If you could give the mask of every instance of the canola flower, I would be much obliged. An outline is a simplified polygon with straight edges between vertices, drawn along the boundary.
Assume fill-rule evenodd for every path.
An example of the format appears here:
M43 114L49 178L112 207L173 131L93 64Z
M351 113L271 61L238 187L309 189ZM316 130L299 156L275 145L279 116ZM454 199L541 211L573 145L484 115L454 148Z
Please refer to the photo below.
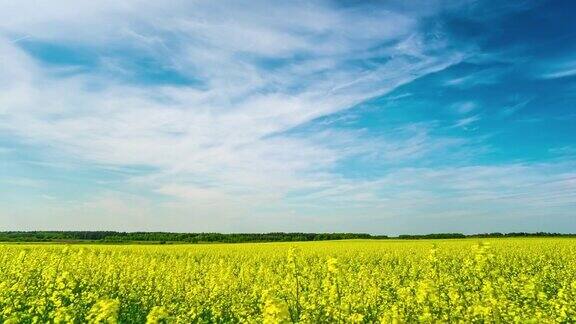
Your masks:
M184 245L114 245L0 244L0 322L5 323L411 323L415 322L434 323L574 323L576 319L576 239L526 238L522 239L387 241L366 240L295 243Z

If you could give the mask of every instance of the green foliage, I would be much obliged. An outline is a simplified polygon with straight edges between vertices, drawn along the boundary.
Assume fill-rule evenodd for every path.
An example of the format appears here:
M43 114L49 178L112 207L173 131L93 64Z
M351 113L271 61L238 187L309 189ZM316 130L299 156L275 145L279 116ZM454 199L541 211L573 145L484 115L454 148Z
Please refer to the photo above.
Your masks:
M385 236L372 236L368 234L358 233L233 233L229 234L213 233L180 233L158 232L123 232L101 231L32 231L28 232L0 232L0 241L7 242L57 242L88 241L113 243L132 242L165 242L206 243L233 243L256 242L278 242L301 241L339 240L352 239L385 238Z
M280 242L313 241L359 239L392 239L385 235L373 235L362 233L285 233L281 232L273 233L232 233L228 234L216 233L181 233L159 232L124 232L102 231L34 231L24 232L15 231L11 232L0 232L0 242L86 242L119 243L134 242L169 243L173 242L192 243L237 243L260 242ZM501 237L576 237L574 234L541 233L491 233L466 235L459 233L442 233L419 235L400 235L396 239L456 239L470 237L480 238Z

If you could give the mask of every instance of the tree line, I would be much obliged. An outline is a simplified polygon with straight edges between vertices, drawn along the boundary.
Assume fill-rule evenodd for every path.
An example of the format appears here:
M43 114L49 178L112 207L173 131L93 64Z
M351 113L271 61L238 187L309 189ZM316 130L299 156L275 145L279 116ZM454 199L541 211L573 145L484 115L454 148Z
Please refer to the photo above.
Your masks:
M194 243L236 243L259 242L283 242L306 241L342 240L351 239L451 239L474 238L521 237L576 237L576 234L566 234L542 232L532 233L519 232L509 233L487 233L466 235L461 233L439 233L419 235L401 235L394 237L383 235L374 235L363 233L286 233L282 232L266 233L184 233L158 232L126 232L104 231L6 231L0 233L0 242L94 242L111 243L134 242L167 243L171 242Z
M125 232L103 231L15 231L9 232L0 232L0 241L9 242L40 242L63 241L84 241L107 242L174 242L197 243L231 243L254 242L278 242L301 241L343 240L347 239L362 239L381 238L383 237L359 233L284 233L280 232L276 233L232 233L228 234L218 233L182 233L160 232Z

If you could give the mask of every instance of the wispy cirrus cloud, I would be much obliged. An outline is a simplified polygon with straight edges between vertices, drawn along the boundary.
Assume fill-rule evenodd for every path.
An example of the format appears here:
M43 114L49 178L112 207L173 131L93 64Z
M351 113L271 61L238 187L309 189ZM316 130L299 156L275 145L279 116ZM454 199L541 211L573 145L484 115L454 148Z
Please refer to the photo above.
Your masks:
M556 63L551 66L547 66L547 71L542 73L541 76L544 79L555 79L576 76L576 62L573 58L563 62Z
M472 101L465 101L467 102L463 102L457 103L452 106L455 112L459 114L466 114L470 113L478 108L478 104L476 102Z
M86 73L76 73L64 77L51 75L49 64L4 38L3 53L12 67L3 73L2 79L7 80L0 99L4 108L2 129L26 141L53 147L95 162L123 165L146 165L156 167L164 173L176 173L191 176L197 174L219 184L221 188L281 186L286 183L285 190L308 179L297 174L328 166L340 158L341 153L314 140L275 135L323 116L346 109L374 96L381 95L420 76L445 68L461 59L463 53L438 54L447 39L426 39L414 17L385 9L374 10L370 7L338 8L326 3L272 5L264 2L247 7L203 2L189 5L170 1L157 15L155 6L132 3L121 5L105 3L85 12L83 5L72 5L62 12L50 9L47 13L21 21L15 18L7 19L2 26L7 34L30 34L29 42L42 41L100 48L141 48L159 64L199 80L200 84L181 87L162 84L142 86L106 78L117 71L104 64ZM121 52L109 56L120 61L133 59ZM97 31L103 34L92 37L83 34ZM110 33L112 26L121 33ZM79 30L70 36L69 29ZM373 59L371 66L362 66Z
M459 190L465 196L471 196L475 188L452 188L447 180L452 178L454 186L475 182L465 175L507 178L516 186L529 180L516 176L517 165L504 163L485 172L469 157L486 149L478 139L452 133L454 128L466 128L480 121L480 101L472 92L452 106L459 120L442 121L437 115L424 122L410 121L391 127L369 122L359 126L360 105L391 93L389 103L420 98L411 91L392 93L418 80L433 78L439 73L481 54L476 44L456 39L442 20L447 15L468 17L479 3L431 1L419 6L399 1L349 4L332 1L269 2L166 1L159 4L136 0L91 2L59 0L48 3L5 3L0 16L0 140L9 141L18 153L45 152L35 166L68 175L42 180L45 187L57 189L58 181L69 183L74 168L111 172L122 175L90 182L83 197L37 190L37 205L22 207L9 202L3 206L12 210L0 217L8 227L94 228L106 224L115 229L220 230L254 230L297 229L308 221L310 230L342 229L353 224L354 216L335 215L331 221L324 217L341 204L343 210L371 220L387 208L411 220L429 206L441 213L443 201L461 201L441 194ZM471 91L478 86L498 84L509 70L498 67L439 79L436 85L452 91ZM527 166L529 172L561 175L561 165ZM492 184L493 193L507 191ZM356 229L371 231L371 227L360 224ZM74 215L86 214L76 225ZM126 219L116 220L113 215L126 215ZM412 178L411 187L401 185ZM516 113L522 106L510 106ZM44 194L56 199L40 199ZM487 210L479 203L477 211Z

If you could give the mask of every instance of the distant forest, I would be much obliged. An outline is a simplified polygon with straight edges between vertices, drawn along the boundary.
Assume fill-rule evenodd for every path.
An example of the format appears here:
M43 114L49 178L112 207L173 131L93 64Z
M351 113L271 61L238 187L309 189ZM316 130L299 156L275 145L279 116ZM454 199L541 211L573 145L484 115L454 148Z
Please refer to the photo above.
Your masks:
M518 237L576 237L576 234L565 234L540 232L536 233L490 233L467 235L459 233L444 233L420 235L402 235L395 237L391 237L384 235L374 235L359 233L263 233L232 233L228 234L216 233L181 233L159 232L125 232L103 231L6 231L0 233L0 242L86 242L109 243L127 243L131 242L156 243L228 243L264 242L322 241L327 240L364 239L444 239L477 238Z

